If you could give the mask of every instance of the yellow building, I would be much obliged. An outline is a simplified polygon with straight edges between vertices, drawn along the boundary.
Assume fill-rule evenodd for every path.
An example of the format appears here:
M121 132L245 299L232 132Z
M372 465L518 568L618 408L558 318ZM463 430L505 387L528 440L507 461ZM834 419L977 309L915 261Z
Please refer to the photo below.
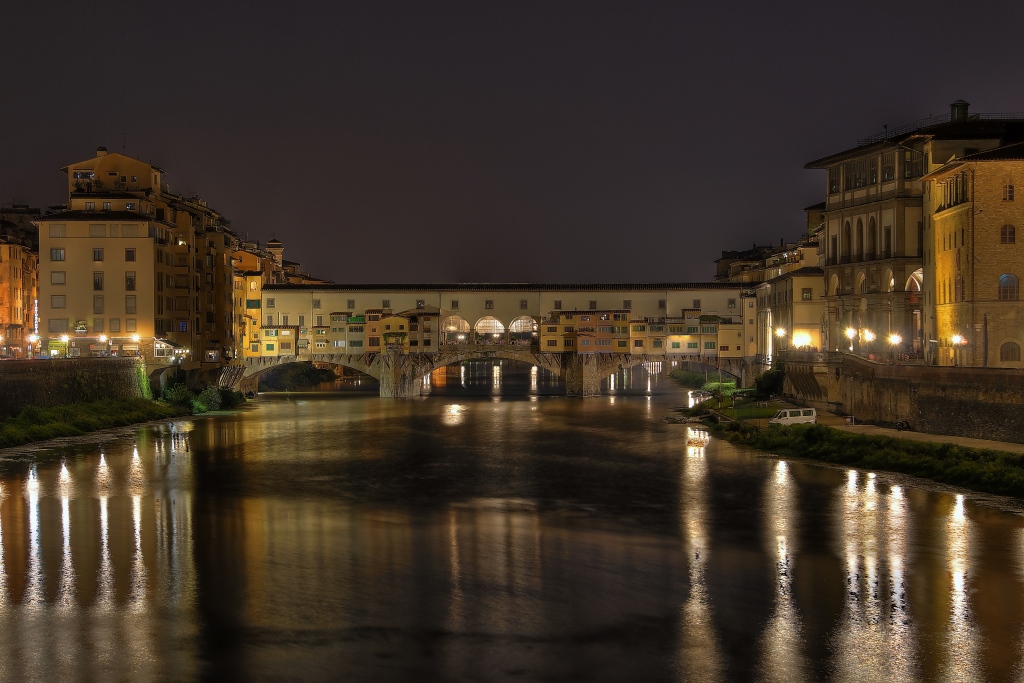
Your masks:
M227 362L235 349L233 254L238 242L224 218L199 198L172 194L159 167L121 154L109 153L101 147L93 158L64 167L70 199L63 210L40 216L39 329L50 355L142 355L151 361L181 360L192 367L216 368Z
M925 304L922 297L924 252L933 240L926 233L926 212L924 206L925 176L952 158L992 149L1024 134L1024 119L1008 115L968 114L969 103L958 100L951 105L949 114L886 130L848 149L808 163L805 168L823 169L826 193L822 242L828 312L821 345L828 350L848 350L847 330L859 341L867 329L880 338L896 334L900 340L893 350L909 357L925 357Z
M1017 195L1024 185L1024 143L1017 142L986 151L956 156L926 176L927 238L924 297L935 314L928 321L928 336L933 341L929 359L943 365L963 365L979 367L1022 367L1022 348L1024 344L1024 311L1020 298L1020 278L1024 276L1024 237L1017 241L1017 231L1024 227L1024 198Z
M36 334L35 305L37 297L38 249L38 230L32 222L39 214L39 210L21 205L0 209L0 356L14 358L33 357L38 351L38 338Z

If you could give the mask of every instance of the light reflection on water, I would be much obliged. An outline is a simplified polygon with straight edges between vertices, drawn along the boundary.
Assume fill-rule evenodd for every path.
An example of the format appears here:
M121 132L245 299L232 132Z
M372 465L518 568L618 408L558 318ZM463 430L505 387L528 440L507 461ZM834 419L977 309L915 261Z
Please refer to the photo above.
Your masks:
M1005 573L1002 586L1024 587L1024 531L1018 517L988 509L980 516L967 498L892 484L883 474L822 469L790 460L765 459L707 437L703 431L660 421L687 396L646 377L643 368L617 374L616 395L586 402L536 393L536 372L481 367L465 379L477 392L434 381L437 397L392 402L360 395L268 397L241 413L144 427L132 438L41 453L34 462L0 461L0 675L0 680L262 678L424 680L429 678L508 680L1011 680L1020 669L1020 652L994 650L989 633L1024 633L1022 618L990 606L1020 600L977 579L979 570ZM517 398L493 393L495 377L524 389Z

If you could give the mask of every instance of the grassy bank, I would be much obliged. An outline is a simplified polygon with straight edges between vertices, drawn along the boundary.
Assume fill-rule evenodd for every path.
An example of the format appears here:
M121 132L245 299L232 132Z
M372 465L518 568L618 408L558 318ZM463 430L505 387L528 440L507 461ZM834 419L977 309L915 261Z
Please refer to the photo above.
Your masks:
M136 399L110 399L93 403L73 404L49 408L29 406L16 416L0 421L0 448L21 445L26 443L60 437L78 436L89 432L189 414L191 411L166 403L140 398Z
M987 493L1019 497L1024 497L1024 455L964 447L959 445L912 441L898 438L854 434L820 425L798 425L760 429L738 422L711 426L713 435L737 443L776 454L807 458L860 468L897 472Z

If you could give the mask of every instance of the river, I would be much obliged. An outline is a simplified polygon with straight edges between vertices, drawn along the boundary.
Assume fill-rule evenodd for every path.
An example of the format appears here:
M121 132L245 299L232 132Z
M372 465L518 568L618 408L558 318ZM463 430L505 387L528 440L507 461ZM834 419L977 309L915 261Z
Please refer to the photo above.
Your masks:
M687 447L688 427L662 421L687 396L662 377L639 369L616 377L610 395L585 400L560 397L558 384L534 373L477 363L458 374L436 374L422 399L382 400L366 390L262 396L238 412L139 427L81 444L10 451L0 461L0 681L226 680L479 681L1019 681L1024 637L1024 518L977 500L883 475L770 458L713 439L704 447Z

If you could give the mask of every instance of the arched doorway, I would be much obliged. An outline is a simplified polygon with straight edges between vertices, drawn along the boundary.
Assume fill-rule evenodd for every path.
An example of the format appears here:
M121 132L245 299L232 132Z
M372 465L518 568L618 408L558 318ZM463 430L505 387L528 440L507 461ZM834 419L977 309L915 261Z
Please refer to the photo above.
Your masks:
M521 345L529 345L536 342L538 334L538 322L529 316L520 316L512 321L508 329L510 343Z
M504 342L505 327L501 321L492 316L484 316L478 320L474 326L474 343L479 344L500 344Z
M469 322L457 315L453 315L445 318L441 323L441 344L463 344L472 343L470 337L470 327Z

